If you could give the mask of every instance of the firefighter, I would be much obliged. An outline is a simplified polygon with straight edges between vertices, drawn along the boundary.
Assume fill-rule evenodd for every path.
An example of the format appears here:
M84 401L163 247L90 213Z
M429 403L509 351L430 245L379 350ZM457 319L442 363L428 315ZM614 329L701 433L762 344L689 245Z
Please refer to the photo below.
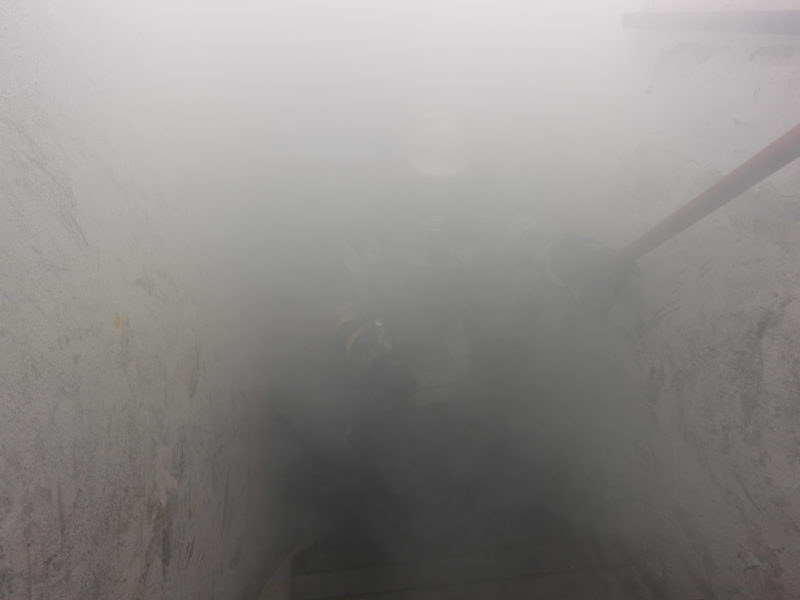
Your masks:
M381 361L393 368L401 361L413 375L414 383L411 400L416 407L451 400L463 383L469 371L470 348L464 321L466 302L466 264L463 256L448 244L438 220L429 220L422 231L411 232L406 239L386 244L386 250L374 243L348 245L344 252L344 262L352 282L351 297L336 310L337 334L341 350L349 364L365 373L383 369ZM374 249L365 253L364 248Z
M524 283L519 290L525 302L531 303L548 312L548 316L561 326L565 320L604 312L611 307L622 291L629 277L639 272L635 263L626 261L614 251L589 238L570 233L557 235L549 234L525 220L513 220L509 226L503 241L503 258L506 264L508 277L512 280L520 280Z

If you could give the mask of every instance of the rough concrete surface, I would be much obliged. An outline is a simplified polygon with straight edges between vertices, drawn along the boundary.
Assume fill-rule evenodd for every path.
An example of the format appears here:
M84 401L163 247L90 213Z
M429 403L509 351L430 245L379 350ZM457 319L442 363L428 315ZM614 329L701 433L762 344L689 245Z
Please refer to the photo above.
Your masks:
M100 6L73 7L51 2L6 2L0 9L0 357L0 599L253 598L262 584L269 543L263 512L267 498L262 476L264 454L259 374L243 366L241 349L229 343L238 315L220 311L224 297L205 286L211 274L200 228L182 225L189 205L173 194L178 182L156 160L168 141L146 136L148 115L129 99L140 92L136 82L107 77L111 73L130 75L122 45L103 42L125 34L91 26Z
M669 598L792 598L800 596L800 413L797 406L800 395L800 263L797 256L800 237L800 165L795 163L641 261L647 306L638 325L630 329L629 381L639 378L638 388L620 391L621 406L606 406L631 415L631 440L616 439L610 447L625 447L615 460L598 461L607 474L594 522L624 540L655 588ZM641 109L637 140L618 172L618 182L628 179L615 202L621 207L616 239L629 239L670 212L800 120L800 47L795 37L631 32L630 41L640 83L636 97ZM720 3L716 8L772 8L758 3Z

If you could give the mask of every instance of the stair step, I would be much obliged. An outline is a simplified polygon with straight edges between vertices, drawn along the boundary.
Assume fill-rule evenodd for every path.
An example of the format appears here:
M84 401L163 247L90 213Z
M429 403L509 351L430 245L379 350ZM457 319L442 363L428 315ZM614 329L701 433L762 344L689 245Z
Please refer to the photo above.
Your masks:
M456 584L450 586L411 590L401 590L383 593L338 596L343 600L356 600L369 598L375 600L527 600L539 598L550 600L652 600L651 596L640 580L635 570L627 565L618 567L536 575L498 581Z
M384 539L378 548L369 548L362 545L348 545L349 540L329 542L307 548L294 559L294 571L296 575L303 574L378 566L388 564L420 562L449 558L504 555L517 553L536 546L549 546L553 549L564 543L563 527L559 528L551 522L530 524L516 522L516 536L511 533L510 527L471 538L462 539L444 536L439 536L432 540L420 540L418 535L403 539ZM579 549L571 547L570 554L574 556ZM420 547L425 549L424 555L420 553Z
M442 558L390 564L375 564L359 565L357 561L350 560L351 568L311 571L314 561L305 561L304 571L297 569L292 580L293 598L297 600L318 600L337 597L356 597L363 595L442 586L448 586L513 579L556 572L570 572L578 568L585 569L590 565L572 563L563 547L545 546L477 557L470 556ZM342 557L343 564L348 561Z

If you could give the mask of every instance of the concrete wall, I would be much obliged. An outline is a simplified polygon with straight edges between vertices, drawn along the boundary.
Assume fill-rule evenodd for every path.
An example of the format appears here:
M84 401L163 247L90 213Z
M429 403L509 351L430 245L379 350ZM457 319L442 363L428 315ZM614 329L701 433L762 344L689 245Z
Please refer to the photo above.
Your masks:
M800 596L800 477L800 301L800 195L800 165L795 163L641 261L646 307L638 325L629 329L628 374L639 373L640 383L635 389L617 388L616 401L604 400L597 411L625 415L628 436L606 437L594 430L595 441L619 452L593 461L607 478L591 492L599 505L593 519L624 539L653 584L671 598L787 598ZM795 38L744 35L653 33L628 33L629 56L635 57L627 80L638 126L628 148L619 148L623 163L607 172L615 197L608 204L619 218L606 226L612 238L624 241L664 216L800 120L800 45ZM743 2L716 4L708 8L789 8L793 6ZM670 8L673 2L648 3L653 8Z
M0 6L0 424L0 599L121 598L254 598L263 582L272 538L265 514L263 381L245 344L257 336L258 322L240 300L243 293L241 272L219 268L232 254L221 254L215 245L232 207L215 207L191 190L190 167L201 173L202 155L177 152L181 123L169 125L155 108L174 101L176 90L151 85L161 73L143 62L129 31L135 20L109 20L105 3L10 2Z

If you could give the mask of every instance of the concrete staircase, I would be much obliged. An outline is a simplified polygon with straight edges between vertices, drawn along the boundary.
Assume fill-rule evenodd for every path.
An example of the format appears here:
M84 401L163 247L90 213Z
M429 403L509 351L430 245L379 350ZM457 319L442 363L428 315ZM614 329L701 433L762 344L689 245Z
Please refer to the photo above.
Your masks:
M550 545L527 548L495 550L477 554L474 550L433 555L397 557L391 563L378 559L370 552L317 547L296 551L272 578L259 600L321 600L338 599L427 600L545 598L549 600L651 600L651 595L632 566L625 564L599 564L579 552L558 546Z

